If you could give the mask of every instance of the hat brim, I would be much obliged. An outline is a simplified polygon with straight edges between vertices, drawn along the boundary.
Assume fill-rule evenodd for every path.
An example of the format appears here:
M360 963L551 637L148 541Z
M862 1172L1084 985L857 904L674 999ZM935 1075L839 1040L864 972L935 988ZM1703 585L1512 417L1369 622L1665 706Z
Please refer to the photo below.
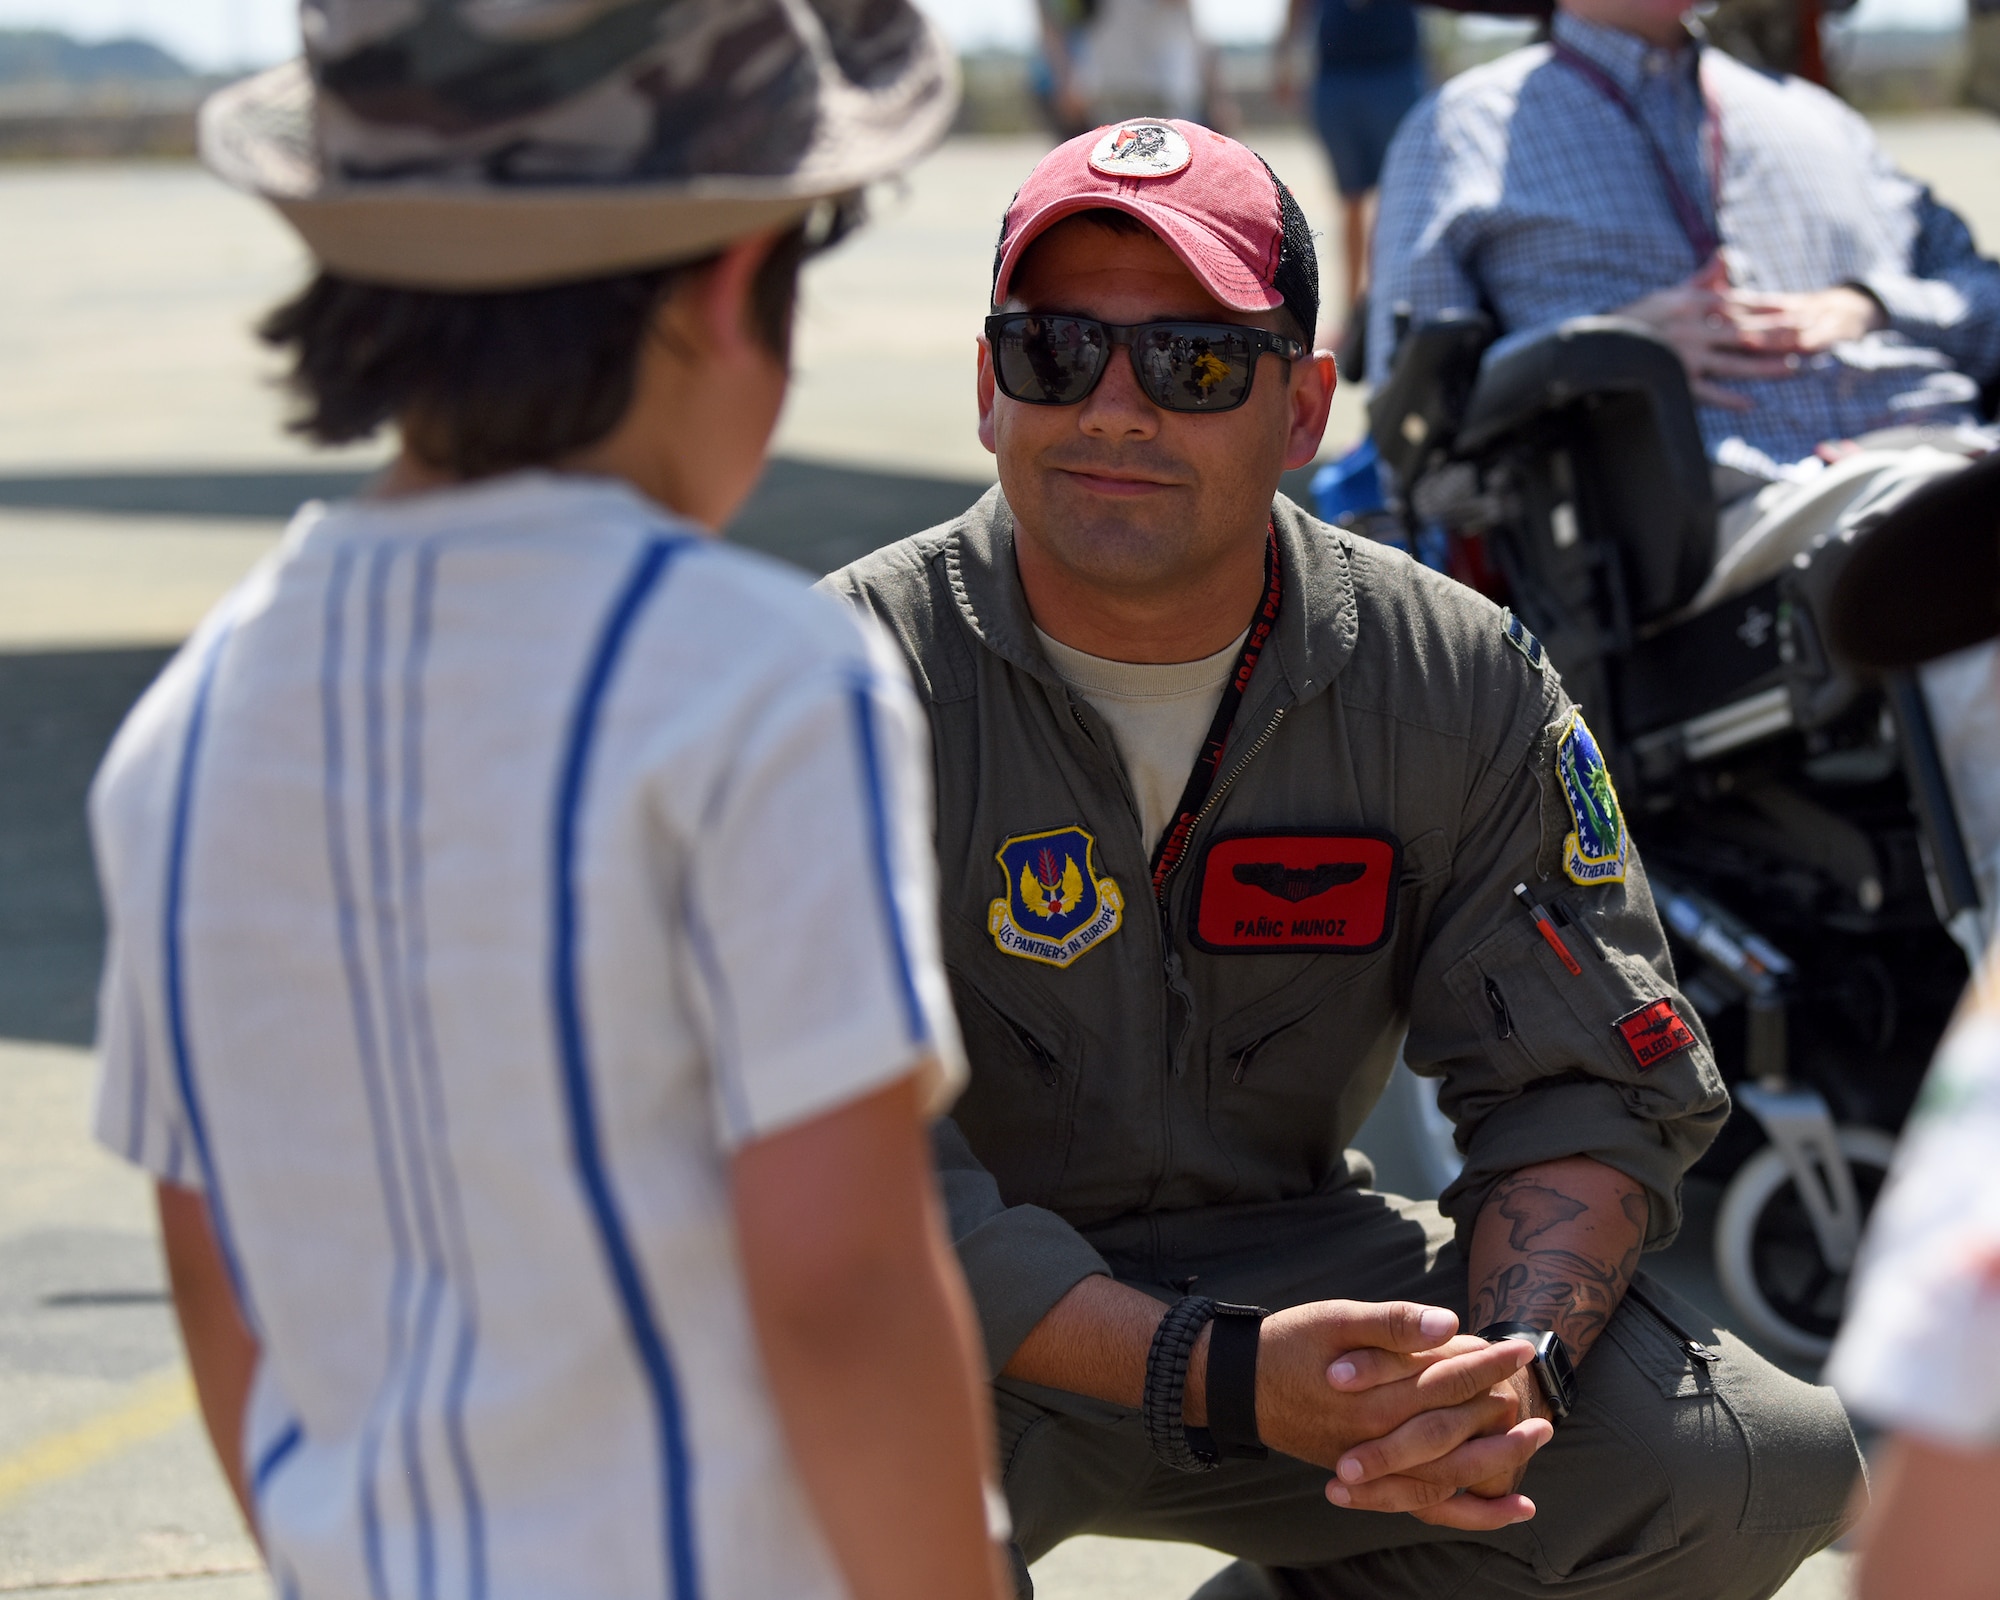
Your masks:
M1031 246L1054 225L1070 217L1093 209L1109 209L1129 214L1155 232L1219 303L1241 313L1264 313L1284 307L1284 296L1258 278L1227 243L1198 220L1179 210L1126 196L1091 192L1066 196L1047 205L1023 222L1005 248L995 278L995 304L1003 304L1011 291L1014 272Z
M703 176L669 182L626 180L532 184L422 181L347 181L323 169L314 135L314 88L303 60L287 63L218 91L201 109L200 142L203 161L226 183L269 200L285 216L323 267L348 278L392 286L468 292L523 289L700 259L740 237L800 221L819 201L856 191L909 165L937 144L948 130L959 99L956 57L932 24L924 24L924 41L896 82L867 88L822 80L812 147L794 170L778 176Z
M1860 666L1876 670L1898 670L1975 645L2000 634L2000 455L1992 455L1917 491L1859 536L1830 597L1826 619L1831 644L1844 658Z

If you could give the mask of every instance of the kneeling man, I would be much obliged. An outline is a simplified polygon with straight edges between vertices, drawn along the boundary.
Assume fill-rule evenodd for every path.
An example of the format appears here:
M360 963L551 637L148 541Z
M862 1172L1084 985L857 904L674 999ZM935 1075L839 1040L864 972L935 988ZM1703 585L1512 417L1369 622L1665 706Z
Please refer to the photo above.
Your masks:
M1727 1115L1727 1100L1698 1019L1676 990L1660 924L1601 757L1534 638L1480 595L1306 516L1275 490L1319 446L1335 380L1332 357L1308 351L1319 298L1312 242L1294 199L1251 151L1189 123L1133 122L1069 142L1040 163L1007 211L979 366L982 439L998 455L1000 485L957 521L877 552L827 581L900 638L935 728L945 941L973 1082L939 1137L956 1242L984 1322L1023 1594L1028 1562L1080 1532L1198 1541L1243 1557L1212 1593L1347 1597L1582 1593L1717 1600L1764 1596L1838 1532L1858 1459L1839 1403L1775 1370L1642 1273L1639 1258L1678 1231L1680 1181ZM1386 1083L1405 1031L1410 1065L1438 1078L1467 1161L1438 1206L1374 1193L1365 1162L1343 1151Z

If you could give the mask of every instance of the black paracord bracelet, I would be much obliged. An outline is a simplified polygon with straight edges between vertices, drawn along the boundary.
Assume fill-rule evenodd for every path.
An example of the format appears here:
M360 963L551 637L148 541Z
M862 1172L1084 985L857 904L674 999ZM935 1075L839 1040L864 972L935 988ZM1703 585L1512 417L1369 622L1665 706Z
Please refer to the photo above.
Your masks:
M1184 1401L1189 1360L1201 1331L1214 1315L1214 1302L1204 1296L1186 1296L1171 1307L1157 1328L1149 1350L1142 1404L1142 1417L1153 1452L1161 1462L1183 1472L1212 1471L1221 1464L1219 1456L1198 1454L1189 1440L1184 1417Z

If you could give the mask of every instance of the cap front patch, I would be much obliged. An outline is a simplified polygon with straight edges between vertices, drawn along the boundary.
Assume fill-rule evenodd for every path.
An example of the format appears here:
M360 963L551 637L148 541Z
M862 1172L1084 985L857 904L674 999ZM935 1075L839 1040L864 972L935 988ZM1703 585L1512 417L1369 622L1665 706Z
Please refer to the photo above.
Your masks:
M1251 833L1218 838L1206 846L1197 878L1192 940L1201 949L1222 953L1262 951L1366 953L1380 948L1390 936L1399 871L1400 842L1386 833L1332 831Z
M1651 1003L1617 1020L1614 1025L1629 1047L1640 1070L1646 1072L1663 1060L1696 1044L1697 1040L1670 1000L1662 999Z
M1063 968L1119 929L1124 901L1115 879L1094 877L1094 836L1077 826L1006 839L996 856L1007 888L1004 897L990 902L988 929L1002 953Z
M1560 783L1573 826L1564 844L1563 870L1574 883L1586 886L1625 881L1627 867L1628 841L1622 811L1601 752L1580 711L1575 711L1557 744L1555 757Z
M1192 161L1192 149L1182 133L1161 121L1140 120L1119 124L1107 129L1087 158L1092 169L1103 175L1116 178L1156 178L1170 176L1184 170Z

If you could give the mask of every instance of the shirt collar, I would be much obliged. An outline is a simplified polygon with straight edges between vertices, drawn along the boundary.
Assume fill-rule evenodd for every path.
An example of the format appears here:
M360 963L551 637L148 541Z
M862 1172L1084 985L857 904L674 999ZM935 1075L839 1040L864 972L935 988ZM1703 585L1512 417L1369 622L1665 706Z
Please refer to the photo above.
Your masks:
M1699 39L1691 33L1683 45L1670 49L1652 45L1635 35L1604 25L1584 20L1558 8L1551 29L1553 39L1602 68L1626 93L1636 93L1648 77L1670 68L1679 72L1691 72L1698 56Z

